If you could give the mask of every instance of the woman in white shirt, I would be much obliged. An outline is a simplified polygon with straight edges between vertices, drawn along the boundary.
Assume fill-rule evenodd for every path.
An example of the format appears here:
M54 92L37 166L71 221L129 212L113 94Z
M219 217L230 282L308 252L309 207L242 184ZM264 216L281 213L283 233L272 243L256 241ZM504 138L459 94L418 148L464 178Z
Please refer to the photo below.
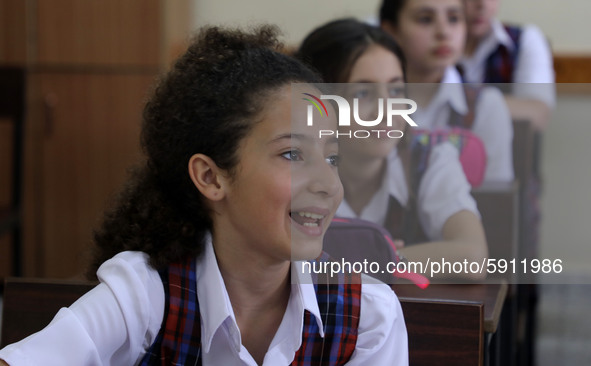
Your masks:
M349 138L347 134L358 127L352 121L350 127L341 126L339 139L341 160L339 172L344 188L344 199L337 212L337 216L361 218L386 227L402 247L399 251L410 261L440 260L445 258L451 261L481 261L487 254L486 242L476 205L470 194L470 188L458 159L457 149L448 143L437 145L429 153L427 164L419 181L412 179L418 163L410 157L412 134L412 128L407 128L403 138L391 138L384 132L380 135L372 134L370 138ZM378 98L404 98L405 81L404 72L405 64L403 55L394 40L381 29L350 19L343 19L327 23L313 31L304 39L297 53L298 57L318 69L326 83L348 83L332 85L335 89L341 91L354 105L353 98L357 99L359 115L366 121L374 120L378 114ZM399 117L393 121L392 127L387 127L385 118L375 129L404 131L407 122ZM475 279L481 276L463 272L460 277Z
M338 146L335 140L317 138L319 129L336 129L334 116L318 119L316 126L305 126L306 103L291 100L291 83L304 83L304 90L312 94L318 91L308 84L319 81L316 75L296 60L280 53L273 27L263 27L251 33L213 28L203 30L155 91L144 112L141 143L147 156L94 237L97 244L94 264L100 284L67 309L62 309L47 328L0 351L0 365L150 365L154 364L253 365L326 365L408 364L407 336L399 301L386 284L366 284L366 279L343 273L338 283L329 283L302 270L302 260L313 260L321 254L323 236L343 196L337 170Z
M394 37L400 45L408 61L407 80L410 84L409 96L416 100L419 107L415 116L417 123L426 128L442 128L450 125L450 116L457 114L470 120L471 130L483 141L487 156L487 164L484 181L510 181L514 179L512 152L513 127L509 110L500 91L496 88L486 87L477 90L474 104L470 101L464 85L455 66L462 54L466 35L466 25L462 0L384 0L380 11L381 27Z

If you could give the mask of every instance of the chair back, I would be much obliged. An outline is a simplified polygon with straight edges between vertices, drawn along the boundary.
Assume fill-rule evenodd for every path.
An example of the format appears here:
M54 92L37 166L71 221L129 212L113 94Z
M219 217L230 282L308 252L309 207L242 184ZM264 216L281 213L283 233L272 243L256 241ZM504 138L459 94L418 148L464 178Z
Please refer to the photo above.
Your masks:
M462 302L400 298L408 334L409 352L409 361L412 366L431 365L481 365L484 357L484 311L483 304L478 302Z
M94 287L96 283L81 281L20 278L6 278L4 285L2 316L2 330L0 336L0 348L23 339L28 336L42 329L49 324L58 311L63 307L69 306L84 294Z

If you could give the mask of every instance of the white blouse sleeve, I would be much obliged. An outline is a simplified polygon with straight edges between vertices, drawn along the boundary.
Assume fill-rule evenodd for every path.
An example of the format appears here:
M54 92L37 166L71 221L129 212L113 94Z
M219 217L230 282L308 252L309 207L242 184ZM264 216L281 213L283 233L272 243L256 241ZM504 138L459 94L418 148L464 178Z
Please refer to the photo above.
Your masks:
M419 219L427 237L433 240L440 240L443 236L443 227L446 221L454 214L463 210L468 210L480 217L476 204L470 193L471 189L459 160L457 148L447 142L435 146L432 150L429 159L428 166L421 180L418 193L418 209Z
M513 94L518 97L529 98L542 101L552 109L555 105L556 93L554 84L555 80L555 76L552 53L550 49L549 43L542 31L537 27L533 25L528 25L523 27L520 39L518 55L516 62L513 78Z
M390 287L382 283L368 283L372 280L364 277L360 309L359 333L355 350L347 365L353 366L358 365L381 365L404 366L408 365L408 336L400 303L397 297Z
M0 359L4 359L10 366L30 365L134 365L139 361L158 333L162 322L164 311L164 288L158 273L148 265L148 255L138 252L123 252L104 263L97 272L100 284L82 297L68 308L62 308L47 327L19 342L8 346L0 351Z
M509 110L502 94L498 89L490 87L485 87L478 98L476 108L476 114L472 131L482 139L487 155L487 166L484 179L486 181L502 181L506 182L514 180L513 157L512 153L513 141L513 125Z

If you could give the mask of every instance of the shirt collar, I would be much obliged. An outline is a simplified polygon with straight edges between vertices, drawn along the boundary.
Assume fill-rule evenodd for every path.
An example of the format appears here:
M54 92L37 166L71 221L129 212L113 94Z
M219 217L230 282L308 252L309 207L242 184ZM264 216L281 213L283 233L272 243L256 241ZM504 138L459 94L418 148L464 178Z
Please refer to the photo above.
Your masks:
M240 350L241 342L240 333L226 288L218 266L210 234L205 239L205 249L203 255L198 258L196 268L197 290L201 315L202 337L203 352L209 352L214 335L224 323L228 323L228 330L231 336L233 344L236 350ZM303 273L301 262L292 262L291 269L292 287L286 313L293 316L292 324L299 325L298 329L303 329L304 310L309 311L315 318L320 330L320 335L324 338L324 329L310 273ZM293 342L301 345L301 332L291 332L294 337Z
M303 270L303 261L292 262L291 270L292 282L292 292L290 298L290 303L293 298L295 303L299 305L298 315L300 315L301 325L298 329L303 329L303 320L304 310L306 310L312 314L316 320L320 332L321 338L325 335L323 323L321 318L317 299L311 274ZM301 339L301 333L296 335Z
M382 186L386 186L390 195L394 197L401 205L406 206L408 199L408 191L404 168L398 154L398 149L393 149L388 156L387 165L387 169Z
M510 50L514 49L515 45L513 41L507 32L501 21L497 19L493 19L491 23L492 31L490 36L496 40L497 44L501 44L505 46Z
M491 22L491 32L481 41L479 43L475 51L472 56L463 58L460 62L464 67L469 68L481 67L480 65L484 65L489 56L501 45L505 46L512 52L516 46L503 25L500 20L494 18Z
M445 69L443 77L437 92L427 108L428 109L434 108L435 110L439 109L442 105L448 103L458 114L465 115L468 111L467 103L465 97L462 80L460 75L456 68L452 66L450 66Z
M406 205L408 195L405 178L402 165L398 156L398 150L395 148L390 151L387 158L385 171L380 187L363 209L360 215L356 214L345 199L343 199L337 210L337 216L358 218L379 224L384 225L387 215L391 195L403 205Z
M202 343L204 352L209 352L212 340L217 330L221 327L224 322L229 321L230 328L229 330L232 335L232 340L237 350L240 350L240 339L237 325L226 288L218 266L210 234L205 239L205 249L203 255L198 258L196 268L197 291L201 316L202 336Z

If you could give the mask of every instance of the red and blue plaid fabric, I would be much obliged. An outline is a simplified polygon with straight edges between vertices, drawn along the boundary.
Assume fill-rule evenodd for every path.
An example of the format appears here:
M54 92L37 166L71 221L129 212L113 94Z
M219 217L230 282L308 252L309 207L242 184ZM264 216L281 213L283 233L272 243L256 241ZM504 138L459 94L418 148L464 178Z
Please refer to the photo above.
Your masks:
M196 289L196 282L195 259L191 258L183 263L172 264L167 268L159 273L163 282L165 294L165 311L162 326L155 340L140 363L140 365L201 365L201 338L200 315Z
M327 274L323 273L319 275L313 274L314 286L324 329L325 337L321 338L317 322L311 312L305 311L302 339L302 345L297 352L291 365L344 365L351 357L356 346L358 332L361 292L361 280L359 274L340 273L334 278L328 278ZM329 255L323 252L318 262L330 261Z
M513 80L513 74L517 58L519 51L521 28L513 26L503 25L515 46L512 50L508 49L505 45L499 45L495 51L489 55L486 61L484 83L511 83Z
M325 337L321 337L315 317L305 310L302 345L296 354L292 365L343 365L349 360L356 346L360 310L361 284L359 275L342 274L329 281L322 275L314 281L314 285L320 312L324 327ZM201 333L199 305L196 290L195 258L191 258L183 263L173 264L160 273L165 289L166 303L163 324L155 340L141 361L139 365L201 365ZM323 254L318 260L323 261L329 260L327 255Z

